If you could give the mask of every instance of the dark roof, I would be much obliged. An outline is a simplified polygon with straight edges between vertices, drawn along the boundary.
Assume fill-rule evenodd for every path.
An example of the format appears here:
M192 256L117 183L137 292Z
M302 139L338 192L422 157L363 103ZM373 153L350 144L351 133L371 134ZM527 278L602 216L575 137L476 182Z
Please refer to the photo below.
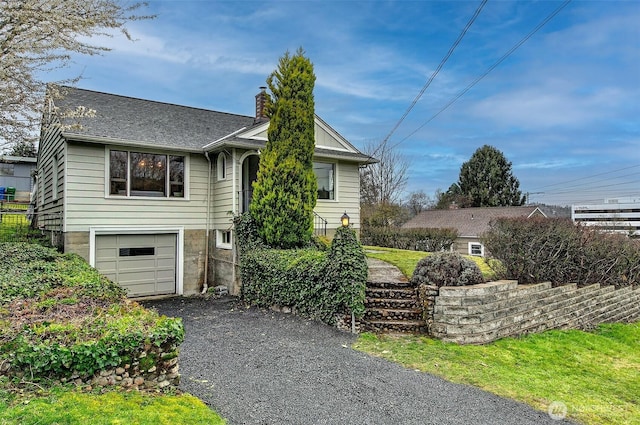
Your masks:
M63 110L74 109L79 106L96 110L96 118L85 118L78 121L82 129L69 129L63 132L66 138L84 140L87 136L99 139L121 140L125 143L130 142L138 142L171 149L193 150L202 151L204 146L243 128L252 126L255 122L253 117L214 111L141 99L70 87L62 87L63 98L55 101L56 106ZM66 119L63 124L69 125L77 123L72 119Z
M440 210L430 210L424 211L414 217L402 226L404 228L450 228L457 229L459 237L476 237L489 230L489 223L493 220L499 218L512 218L538 216L545 217L547 216L535 206L524 206L522 207L497 207L475 208L467 208Z
M159 147L167 149L202 152L219 150L228 147L235 147L249 149L264 149L265 141L239 138L234 134L264 124L264 120L257 120L253 117L184 106L82 89L64 86L59 88L63 98L55 100L55 105L62 111L74 110L79 106L96 111L96 116L81 119L65 118L62 123L65 127L63 134L67 139L89 142ZM356 152L325 149L319 148L315 152L318 157L338 159L365 164L378 162L375 159L361 153L346 140L341 140ZM323 124L329 125L317 117Z

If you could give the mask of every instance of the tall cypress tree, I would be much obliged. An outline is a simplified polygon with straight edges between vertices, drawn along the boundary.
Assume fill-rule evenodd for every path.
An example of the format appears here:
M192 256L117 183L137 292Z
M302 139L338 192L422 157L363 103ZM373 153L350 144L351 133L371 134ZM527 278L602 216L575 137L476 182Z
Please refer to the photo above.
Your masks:
M279 61L278 68L268 77L267 82L271 94L267 102L267 112L270 119L268 131L268 140L260 158L257 180L253 186L253 194L250 211L258 226L259 235L272 247L289 248L304 246L310 239L313 232L313 212L317 197L317 181L313 171L314 135L314 103L313 92L315 77L312 63L304 55L304 51L300 48L293 56L287 52Z

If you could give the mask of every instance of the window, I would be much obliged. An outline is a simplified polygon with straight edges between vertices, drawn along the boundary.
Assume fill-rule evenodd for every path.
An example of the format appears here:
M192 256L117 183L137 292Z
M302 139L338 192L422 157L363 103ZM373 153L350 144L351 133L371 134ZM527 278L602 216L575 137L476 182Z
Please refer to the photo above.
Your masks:
M54 200L58 199L58 183L59 185L58 178L58 160L57 156L54 156L52 162L52 199Z
M484 249L483 244L470 242L469 245L469 255L476 256L484 256Z
M217 239L216 244L219 248L230 249L231 249L232 239L232 234L230 230L218 230L217 233Z
M225 180L226 178L226 171L227 165L226 156L224 152L222 152L218 155L216 168L217 170L217 180Z
M335 200L335 164L330 163L314 162L313 165L313 169L317 179L318 193L317 199L331 200Z
M119 248L119 257L138 256L151 256L155 255L155 247L136 247L134 248Z
M185 157L181 156L110 150L109 172L110 174L109 195L120 196L165 197L178 198L184 198Z
M0 163L0 176L14 176L14 164L2 163Z

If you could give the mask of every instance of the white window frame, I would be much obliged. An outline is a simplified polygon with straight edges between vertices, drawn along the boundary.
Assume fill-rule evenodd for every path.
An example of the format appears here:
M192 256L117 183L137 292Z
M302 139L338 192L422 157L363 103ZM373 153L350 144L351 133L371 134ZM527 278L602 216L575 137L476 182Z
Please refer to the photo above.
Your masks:
M223 249L232 249L233 238L233 234L231 230L224 230L218 229L216 232L216 247Z
M227 160L226 155L224 152L220 152L217 159L216 166L216 171L217 179L218 181L222 181L226 180L227 176Z
M337 162L318 160L314 160L313 163L327 164L332 165L333 171L333 199L329 198L330 199L325 199L317 198L317 202L338 202L338 164Z
M58 190L59 179L58 172L58 160L57 155L54 155L52 159L52 200L57 200L59 195Z
M482 243L478 242L469 242L468 245L468 254L472 256L475 256L484 257L485 253L484 246ZM480 248L480 254L474 254L473 252L473 248L479 246Z

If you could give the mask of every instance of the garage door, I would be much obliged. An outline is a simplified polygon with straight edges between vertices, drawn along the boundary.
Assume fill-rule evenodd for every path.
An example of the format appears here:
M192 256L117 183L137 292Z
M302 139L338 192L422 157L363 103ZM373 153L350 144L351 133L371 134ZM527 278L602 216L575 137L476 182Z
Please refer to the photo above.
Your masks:
M96 268L103 274L126 289L129 297L171 294L176 293L176 234L142 234L138 235L128 234L126 235L96 235Z

